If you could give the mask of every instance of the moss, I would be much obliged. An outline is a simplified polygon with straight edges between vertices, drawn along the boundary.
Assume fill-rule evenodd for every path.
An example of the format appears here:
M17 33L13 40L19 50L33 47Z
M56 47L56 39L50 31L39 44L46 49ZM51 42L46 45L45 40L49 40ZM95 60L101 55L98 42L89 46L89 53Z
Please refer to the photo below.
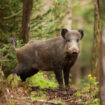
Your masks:
M54 88L58 86L58 83L54 81L56 80L50 80L46 77L48 76L42 72L40 72L31 77L27 79L27 83L28 81L29 85L34 86L40 86L40 88L50 88L48 87Z

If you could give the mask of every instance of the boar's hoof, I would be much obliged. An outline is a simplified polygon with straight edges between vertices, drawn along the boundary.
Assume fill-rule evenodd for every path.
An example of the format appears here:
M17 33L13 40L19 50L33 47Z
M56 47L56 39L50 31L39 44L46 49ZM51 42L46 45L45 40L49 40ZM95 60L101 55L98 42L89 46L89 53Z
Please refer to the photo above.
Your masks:
M59 90L64 90L64 86L62 85L60 85L59 88Z
M67 91L71 88L70 87L69 85L66 85L65 88Z

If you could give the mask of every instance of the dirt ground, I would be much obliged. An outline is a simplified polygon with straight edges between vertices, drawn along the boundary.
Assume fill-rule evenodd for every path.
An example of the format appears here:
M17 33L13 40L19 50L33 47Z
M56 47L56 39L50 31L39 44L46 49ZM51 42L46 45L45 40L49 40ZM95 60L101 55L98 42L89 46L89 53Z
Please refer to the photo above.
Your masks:
M16 89L6 88L1 92L0 93L0 105L80 105L77 100L77 97L74 95L73 94L78 90L71 88L68 90L61 90L57 88L53 89L51 88L47 88L41 89L38 87L33 87L35 86L31 87L31 90L27 89L22 88L24 87L19 87ZM31 100L33 99L30 97L31 92L33 92L33 96L32 97L35 98L39 96L39 97L42 97L42 99ZM43 95L40 96L39 93L40 92L42 92Z
M65 105L80 105L76 102L76 98L71 96L78 90L76 90L71 88L68 90L64 90L66 89L61 90L56 88L55 89L47 88L41 89L38 87L32 87L32 90L35 91L43 91L44 94L46 94L46 98L48 102L45 102L48 103L49 102L51 104L45 104L48 105L61 105L63 104L58 104L55 102L56 103L51 103L53 99L54 100L56 101L59 100L63 101L67 104Z

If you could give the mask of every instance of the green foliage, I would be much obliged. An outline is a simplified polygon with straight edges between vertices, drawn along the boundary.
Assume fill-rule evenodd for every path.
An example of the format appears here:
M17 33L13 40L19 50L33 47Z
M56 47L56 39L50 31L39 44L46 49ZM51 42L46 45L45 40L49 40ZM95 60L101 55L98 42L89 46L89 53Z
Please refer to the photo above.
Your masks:
M43 11L43 3L41 3L41 0L39 0L37 4L39 3L40 6L37 5L37 7L35 6L33 7L33 14L31 20L31 38L34 39L40 39L44 38L45 39L49 38L54 37L59 34L60 33L58 33L63 26L64 26L62 22L62 21L64 18L64 17L66 14L69 8L70 7L66 8L63 6L66 5L68 2L68 0L63 0L61 1L57 0L53 0L52 3L53 3L49 9L43 12L42 9ZM39 13L40 10L43 13ZM35 1L34 6L36 3ZM36 14L34 14L35 11Z
M7 103L9 105L16 105L16 100L8 100Z
M58 86L58 85L54 80L50 80L46 77L48 76L42 72L40 72L31 77L27 79L27 83L28 81L29 85L34 86L40 86L40 88L50 88L48 87L54 88Z
M105 8L104 4L105 6L105 1L100 1L102 2L101 6L102 6L100 10L101 12L100 11L101 16L101 20L103 24L104 23L105 17Z
M72 28L74 29L78 28L76 29L83 29L84 31L84 36L81 42L81 52L80 59L82 66L85 66L90 67L92 54L93 36L94 32L93 34L94 24L94 11L93 7L92 0L88 0L90 1L81 2L80 5L79 5L76 7L72 7L72 12L73 10L72 16L73 14ZM72 2L74 3L72 4L79 3L75 0Z
M94 21L94 11L93 6L88 5L86 8L81 10L81 14L85 20L86 22L90 23Z
M97 98L92 100L91 99L86 102L87 105L101 105L99 103L99 99Z
M94 77L90 74L88 75L89 77L90 84L94 86L95 87L97 87L98 83L96 80L96 77Z
M30 96L33 101L38 101L43 100L44 101L48 101L48 100L44 92L42 91L34 91L32 92L31 92ZM65 105L65 102L63 100L59 100L55 98L55 99L49 101L53 103L53 102L58 104Z
M88 79L85 79L81 80L82 84L80 85L82 86L81 89L80 89L74 94L77 98L78 97L79 100L78 100L80 104L87 105L99 105L99 101L98 94L99 90L98 87L98 83L95 76L94 78L90 73L87 78Z
M0 40L3 42L7 42L8 38L12 36L16 37L16 36L18 33L20 29L19 30L19 25L21 21L21 17L18 17L21 15L22 11L21 12L22 4L21 0L2 0L0 3L0 24L1 22L0 27L0 34L1 32L0 36Z
M81 57L80 58L82 65L90 65L91 64L92 50L93 45L92 47L93 41L93 25L88 25L90 26L85 26L84 31L84 37L81 44L82 48L81 49Z
M45 5L42 0L37 0L34 2L31 21L31 27L30 25L31 33L31 38L36 39L49 38L55 36L59 33L57 32L65 25L61 24L61 23L65 15L66 15L69 8L70 7L66 7L65 9L64 5L65 5L70 1L68 0L64 0L58 1L60 0L56 0L50 1L53 3L51 7L47 10L43 11L43 9ZM8 38L12 36L15 37L20 37L21 18L22 16L22 1L20 0L4 0L1 2L0 15L0 20L1 24L0 25L0 33L1 31L0 40L3 42L7 42Z
M96 77L92 76L91 74L88 75L89 76L84 78L83 80L81 80L81 86L82 86L82 88L85 87L85 91L90 92L93 94L98 92L98 81L96 80ZM94 90L94 91L93 91ZM92 92L93 92L93 93Z
M12 45L9 41L8 44L4 44L0 46L0 66L2 66L2 69L6 77L8 76L13 68L15 68L15 67L17 63L16 54L17 53L13 50ZM22 45L22 41L20 40L21 41L17 41L17 47L21 47Z
M82 45L81 60L81 64L84 65L89 65L90 63L92 51L93 31L93 19L94 21L93 14L93 7L92 0L87 1L89 2L88 6L84 6L84 9L81 5L82 2L75 0L71 0L72 4L70 5L66 5L71 1L69 0L52 0L52 4L50 8L48 10L44 11L43 10L43 6L44 8L45 4L43 4L43 0L35 0L34 3L31 20L30 29L30 39L46 39L54 37L60 34L60 29L65 26L64 25L63 20L67 13L68 13L69 9L72 9L73 17L72 16L73 22L72 27L75 29L83 28L85 34L83 40L81 44ZM22 16L22 0L2 0L0 3L0 34L0 65L6 76L9 74L12 69L16 66L17 62L16 55L12 48L12 47L10 43L8 43L8 38L12 36L13 37L17 37L17 39L20 37L21 18ZM81 80L82 82L83 89L78 91L74 95L78 98L78 102L81 104L90 105L99 105L99 100L96 96L98 92L98 84L95 78L92 77L85 80ZM58 86L58 83L56 83L55 78L54 80L50 74L47 78L46 73L40 72L36 74L30 78L29 77L25 83L25 86L29 85L34 86L39 86L42 88L54 88ZM7 85L9 85L13 88L18 87L18 81L20 81L19 77L10 75L7 79ZM43 98L40 98L44 95L42 91L39 91L37 97L35 97L36 100L41 99ZM17 46L17 47L21 47L23 45L21 40L17 40ZM102 18L104 19L105 16L103 14ZM85 101L82 101L86 99L89 99ZM35 93L36 92L32 93L35 94Z
M79 90L72 96L74 96L79 100L77 100L79 104L84 105L100 105L99 102L99 98L96 98L92 93L88 92L87 93L87 88L86 87L81 90ZM93 91L94 93L94 90ZM95 93L95 95L96 95L96 94Z
M4 45L0 47L0 52L1 56L0 63L4 72L6 76L10 73L10 70L14 67L15 67L17 60L16 59L16 55L12 48L10 44L4 44Z
M8 42L8 38L12 37L16 37L18 40L20 36L20 33L21 22L22 14L22 1L20 0L4 0L1 2L1 6L0 6L2 11L0 13L0 23L1 21L0 28L0 33L1 31L0 37L0 41L4 42L5 43L0 46L1 62L2 68L6 76L11 72L9 71L15 67L17 62L16 58L16 54L15 53L11 47L11 44L7 44ZM68 2L68 0L60 0L62 1L57 0L51 1L52 3L51 7L47 10L43 11L43 9L45 5L42 0L36 0L34 3L32 13L30 28L30 39L47 39L53 37L54 37L59 34L60 30L64 25L62 22L65 16L66 15L69 8L70 7L65 8L65 6ZM21 41L17 40L17 44L19 48L20 47L22 46Z
M10 75L9 75L6 82L7 86L13 88L17 88L19 85L20 80L21 82L20 77L18 77L15 73L14 75L12 74Z

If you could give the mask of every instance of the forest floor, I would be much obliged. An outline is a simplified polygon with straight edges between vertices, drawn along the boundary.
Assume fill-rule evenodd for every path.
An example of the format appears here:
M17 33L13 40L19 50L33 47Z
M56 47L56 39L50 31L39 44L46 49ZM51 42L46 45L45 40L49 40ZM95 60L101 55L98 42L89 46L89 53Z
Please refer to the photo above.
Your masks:
M0 76L2 77L0 83L0 105L99 105L98 92L98 87L95 87L97 86L91 84L91 88L89 84L80 88L79 86L77 87L72 85L71 84L69 89L62 89L62 90L58 88L59 87L54 84L51 80L47 81L48 80L47 76L43 75L42 74L44 73L40 73L36 75L35 75L24 82L21 81L17 75L10 75L6 80L3 76L3 74L2 71ZM32 84L30 84L29 80L32 80L30 81L34 83ZM56 87L53 86L55 85ZM50 76L51 78L51 75Z
M44 88L42 89L37 86L36 87L32 87L27 89L24 88L26 87L21 86L15 89L8 88L2 89L4 90L0 92L0 105L90 105L90 104L82 104L84 103L88 100L89 100L92 98L88 95L84 95L86 96L81 95L76 94L78 92L76 91L81 91L81 90L77 90L73 88L71 88L68 90L60 90L57 88ZM93 104L91 104L91 105L94 105ZM95 105L96 105L98 104L94 104ZM86 94L85 92L84 94Z

